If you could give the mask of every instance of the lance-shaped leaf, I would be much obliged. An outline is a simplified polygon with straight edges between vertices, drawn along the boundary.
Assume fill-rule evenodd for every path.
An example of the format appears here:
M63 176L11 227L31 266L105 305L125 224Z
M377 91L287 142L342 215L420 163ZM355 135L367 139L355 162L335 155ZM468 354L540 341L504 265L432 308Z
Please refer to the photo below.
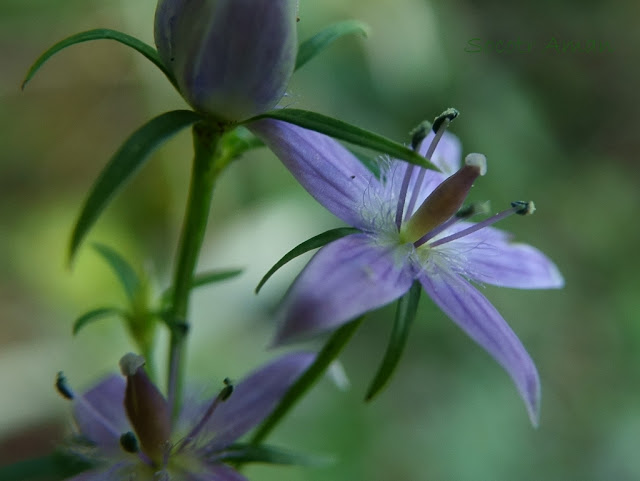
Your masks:
M270 277L278 270L287 263L299 256L311 250L319 248L329 243L348 235L360 232L357 228L346 227L333 229L313 237L307 240L295 247L282 257L264 276L256 287L255 292L257 294Z
M235 444L230 446L219 455L220 459L233 464L256 463L260 463L284 465L295 465L311 467L324 467L330 465L335 461L332 457L304 454L290 451L267 445Z
M332 334L314 361L289 389L277 406L259 427L252 437L250 443L254 445L259 445L301 398L319 379L338 356L361 324L365 316L362 316L343 325Z
M46 62L54 55L60 51L68 47L76 44L94 40L105 39L114 40L136 50L156 65L165 75L174 86L177 85L172 73L164 65L155 49L149 45L134 37L121 32L109 29L95 29L76 34L66 38L55 44L43 53L34 63L29 70L22 84L21 88L23 89L41 67Z
M75 225L71 238L69 252L69 260L72 260L81 242L87 233L118 189L142 166L152 152L161 144L180 130L203 119L201 115L195 112L187 110L176 110L159 115L141 127L130 136L111 159L94 184L83 206Z
M276 109L244 121L243 124L249 124L254 121L265 118L270 118L283 121L311 130L363 147L387 154L394 158L401 159L413 164L429 169L439 170L435 165L416 152L388 138L337 119L313 112L297 109Z
M295 68L297 70L341 37L352 34L359 34L365 37L369 36L370 30L368 25L362 22L355 20L348 20L335 23L327 27L323 30L299 45Z
M127 314L119 308L111 307L103 307L88 312L77 318L73 325L73 335L76 335L82 328L91 323L103 318L111 316L119 316L123 317Z
M393 329L386 352L379 368L368 390L365 400L370 401L380 392L390 379L403 353L413 321L415 318L422 288L419 282L415 281L408 293L398 300L396 315Z
M230 269L226 270L216 270L208 271L196 274L192 279L191 288L192 289L227 280L235 277L239 275L243 272L243 269ZM171 288L167 288L163 293L161 297L163 303L169 302L171 298L172 292Z
M93 247L104 259L114 272L121 284L131 303L135 303L141 284L140 280L136 272L126 259L113 249L103 244L94 243Z

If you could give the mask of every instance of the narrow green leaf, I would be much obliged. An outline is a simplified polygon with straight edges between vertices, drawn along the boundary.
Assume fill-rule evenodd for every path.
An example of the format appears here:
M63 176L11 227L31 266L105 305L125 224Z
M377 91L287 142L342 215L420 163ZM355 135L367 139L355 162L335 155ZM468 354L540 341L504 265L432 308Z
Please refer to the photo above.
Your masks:
M390 379L403 353L412 323L415 318L422 288L420 283L415 281L408 293L399 299L393 329L385 355L379 368L368 390L365 400L370 401L380 392Z
M425 168L439 170L436 166L416 152L390 139L345 122L318 113L297 109L277 109L259 115L243 122L247 124L253 121L264 118L270 118L284 121L308 129L313 130L344 141L390 155L391 157L404 160L408 162Z
M331 242L351 234L359 233L360 231L355 228L345 227L347 228L338 228L327 231L307 240L295 247L282 257L264 276L256 287L255 292L257 294L270 277L283 266L295 258L309 251L323 246Z
M103 258L111 268L120 282L131 303L135 303L136 298L141 285L141 282L135 270L127 260L116 251L110 247L99 243L94 243L93 247Z
M214 270L196 274L193 279L191 288L193 289L213 283L219 282L233 278L239 275L243 272L243 269L231 269L227 270Z
M125 314L121 309L110 307L103 307L88 312L77 318L73 325L73 335L75 335L84 327L88 324L108 316L121 316Z
M76 44L94 40L105 39L114 40L136 50L156 65L165 75L173 85L177 88L177 84L172 74L164 65L155 49L149 45L134 37L124 33L109 29L95 29L76 34L66 38L57 43L44 52L34 63L29 70L22 84L21 88L23 89L45 62L58 52L68 47Z
M311 455L294 452L266 445L257 446L249 444L236 444L228 447L218 456L222 460L233 464L256 463L262 463L284 465L295 465L311 467L324 467L333 463L335 459L325 456Z
M339 355L342 350L351 338L365 317L361 316L337 329L331 336L316 357L315 361L311 365L296 381L282 398L277 406L259 427L251 439L250 443L254 445L259 445L283 418L288 412L319 379L324 373L329 366Z
M243 272L243 269L229 269L227 270L215 270L203 272L195 275L192 280L191 289L193 289L215 283L224 281L235 277L239 275ZM163 293L161 297L162 301L166 302L170 301L171 295L171 288L167 288Z
M359 34L366 37L370 34L370 27L365 23L355 20L340 21L330 26L305 41L299 46L296 61L295 70L297 70L341 37L352 34Z
M76 222L71 238L69 252L69 261L73 260L80 243L113 196L136 171L141 167L152 152L162 143L182 129L203 119L201 115L195 112L187 110L176 110L159 115L141 127L130 136L110 160L94 184Z

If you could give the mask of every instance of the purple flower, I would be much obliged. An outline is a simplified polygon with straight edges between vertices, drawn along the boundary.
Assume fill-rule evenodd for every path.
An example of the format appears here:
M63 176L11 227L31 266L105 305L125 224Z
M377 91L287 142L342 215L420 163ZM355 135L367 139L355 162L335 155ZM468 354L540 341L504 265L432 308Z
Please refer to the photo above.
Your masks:
M297 0L159 0L155 20L155 40L159 55L167 67L173 72L181 93L187 102L197 110L224 121L242 120L271 109L282 97L294 68L297 50L296 18Z
M110 376L81 396L73 398L73 411L80 437L86 442L75 447L97 464L96 468L73 477L69 481L170 481L244 481L244 477L224 463L225 452L231 444L266 417L295 380L313 362L314 354L301 352L286 355L257 370L235 386L227 384L213 400L203 404L192 401L185 402L178 420L172 429L167 402L143 370L144 359L134 354L128 354L120 361L125 379L116 375ZM62 392L71 397L71 393L65 388Z
M283 322L276 337L276 343L284 343L335 328L370 310L380 307L402 296L417 279L437 305L509 373L524 401L533 424L537 424L540 396L539 379L535 365L517 337L494 307L469 281L523 289L560 288L565 283L556 266L542 253L529 245L511 242L511 235L488 226L513 213L523 214L532 211L533 203L514 203L511 208L477 224L466 221L460 208L476 178L486 172L486 159L481 154L470 154L460 169L460 143L453 135L446 133L441 137L432 133L422 142L420 153L429 157L443 172L427 170L394 160L383 166L381 178L377 178L354 156L337 142L326 136L275 120L262 120L251 124L252 130L274 151L296 178L319 202L344 221L362 231L332 242L319 250L294 282L283 303Z

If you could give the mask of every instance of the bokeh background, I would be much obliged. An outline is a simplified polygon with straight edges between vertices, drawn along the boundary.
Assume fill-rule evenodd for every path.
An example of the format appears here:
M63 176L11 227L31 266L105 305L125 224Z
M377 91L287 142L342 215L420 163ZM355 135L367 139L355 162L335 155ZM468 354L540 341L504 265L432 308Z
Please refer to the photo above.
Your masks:
M564 291L520 291L487 287L485 291L519 335L537 363L542 379L543 399L540 429L530 427L523 405L507 375L424 297L404 358L388 390L370 405L361 400L383 354L394 310L391 306L372 314L341 357L352 386L346 392L324 379L273 435L272 442L309 452L335 455L336 463L327 469L252 467L246 473L254 480L444 480L471 481L640 480L640 289L638 255L640 68L639 4L634 1L497 2L402 0L302 0L299 38L305 39L333 21L356 17L372 26L370 39L345 38L294 75L285 104L333 115L406 143L411 127L453 105L462 113L450 129L462 139L465 151L486 153L490 173L475 184L473 199L490 199L496 211L514 199L534 199L539 211L531 218L510 218L500 226L551 255L566 277ZM103 166L127 135L152 116L185 104L151 63L117 43L102 41L75 46L52 58L23 93L18 87L31 62L48 46L71 33L98 27L117 28L151 43L154 1L78 0L2 0L0 8L0 465L47 453L69 433L69 406L53 389L54 374L61 369L79 390L116 368L122 354L133 349L119 320L103 320L72 339L71 324L78 315L100 305L123 304L125 299L108 267L86 243L72 272L65 268L64 255L70 229L86 192ZM193 295L193 331L188 360L189 380L216 387L225 376L237 378L277 353L265 349L274 330L272 311L305 260L293 263L276 275L257 298L252 291L262 274L286 251L308 237L341 224L305 193L269 151L262 149L245 156L225 173L216 192L201 268L244 267L243 276ZM90 237L118 249L157 279L158 290L167 284L184 204L191 151L186 131L165 145L107 210ZM162 362L166 338L159 338L158 362Z

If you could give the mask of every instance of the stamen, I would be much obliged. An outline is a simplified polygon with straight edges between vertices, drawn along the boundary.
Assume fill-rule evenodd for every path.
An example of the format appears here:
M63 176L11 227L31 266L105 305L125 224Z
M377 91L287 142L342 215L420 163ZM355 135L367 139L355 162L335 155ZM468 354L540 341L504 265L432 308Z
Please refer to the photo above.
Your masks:
M179 449L181 450L197 437L219 405L227 400L231 395L233 393L234 387L229 378L225 378L224 381L225 386L214 399L200 420L189 433L184 440Z
M131 453L136 453L140 451L138 440L133 432L130 431L125 433L120 436L120 444L124 451Z
M55 385L56 389L61 396L69 400L73 400L75 396L72 390L68 385L67 380L62 371L60 371L57 373Z
M430 161L444 133L450 124L460 114L455 108L449 108L437 117L434 120L432 128L435 135L425 154L425 158ZM426 173L426 169L421 169L417 178L407 210L407 214L409 217L413 213Z
M479 214L485 215L489 213L490 209L490 204L488 200L484 202L475 202L461 209L451 218L425 234L424 236L414 243L414 247L419 247L427 242L431 239L447 229L461 221L472 217Z
M430 161L433 154L448 125L460 114L456 109L450 108L435 118L433 125L426 121L422 122L411 132L412 138L412 149L417 152L421 143L428 134L429 129L433 130L435 135L424 157ZM395 221L398 231L400 231L402 225L405 202L410 181L416 166L412 164L408 166L402 183L397 205ZM411 216L426 173L425 169L420 169L407 210L407 215Z
M466 236L493 224L514 214L521 215L531 215L535 210L535 204L531 201L516 201L511 203L512 207L493 216L492 217L461 231L433 242L429 247L435 247L458 239Z

